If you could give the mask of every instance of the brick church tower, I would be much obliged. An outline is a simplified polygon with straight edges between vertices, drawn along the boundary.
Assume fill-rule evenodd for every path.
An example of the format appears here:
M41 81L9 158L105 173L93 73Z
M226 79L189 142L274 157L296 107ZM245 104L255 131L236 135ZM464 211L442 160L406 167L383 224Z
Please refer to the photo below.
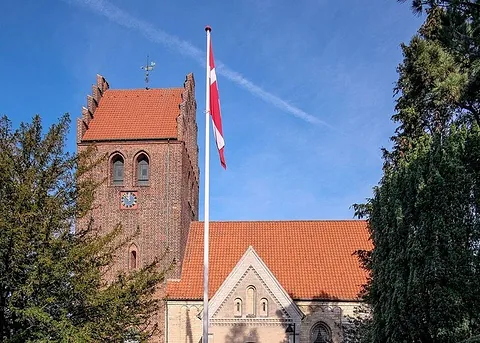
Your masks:
M100 156L107 155L106 160L93 171L97 180L105 180L96 192L94 214L95 225L105 232L112 230L116 224L121 223L127 235L131 235L138 227L140 232L117 256L111 273L139 267L148 263L169 248L168 261L175 260L180 268L184 255L190 222L198 219L199 176L196 115L195 86L193 75L188 74L182 88L150 89L110 89L106 80L98 74L96 85L92 85L92 94L87 97L87 107L82 108L82 117L77 119L77 147L79 152L94 144ZM177 268L170 277L179 278L181 269Z

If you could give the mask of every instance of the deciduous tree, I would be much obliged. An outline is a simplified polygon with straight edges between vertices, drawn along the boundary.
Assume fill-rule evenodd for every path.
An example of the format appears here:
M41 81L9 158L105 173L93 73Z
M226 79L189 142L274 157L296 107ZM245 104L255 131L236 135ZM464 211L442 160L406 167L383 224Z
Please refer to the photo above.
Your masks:
M157 261L133 272L121 274L113 281L108 284L101 275L110 265L117 249L122 245L120 224L107 235L99 236L93 223L82 229L75 228L75 218L87 215L91 208L96 184L88 178L88 173L98 161L93 160L89 152L79 155L65 153L65 141L70 119L65 115L44 134L39 116L35 116L31 123L23 123L15 131L6 116L0 119L0 342L120 342L132 336L143 342L156 328L149 318L159 309L160 301L154 295L158 283L164 279L165 271L160 269Z

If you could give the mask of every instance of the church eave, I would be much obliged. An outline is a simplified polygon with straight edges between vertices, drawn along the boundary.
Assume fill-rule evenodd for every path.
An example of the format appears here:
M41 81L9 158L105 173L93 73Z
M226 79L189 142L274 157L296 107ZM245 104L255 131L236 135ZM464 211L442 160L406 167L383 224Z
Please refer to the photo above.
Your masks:
M160 138L156 137L147 138L149 137L145 138L123 138L101 139L82 139L81 143L91 144L92 143L115 142L130 142L143 141L141 142L150 141L176 141L179 139L176 137L164 137Z

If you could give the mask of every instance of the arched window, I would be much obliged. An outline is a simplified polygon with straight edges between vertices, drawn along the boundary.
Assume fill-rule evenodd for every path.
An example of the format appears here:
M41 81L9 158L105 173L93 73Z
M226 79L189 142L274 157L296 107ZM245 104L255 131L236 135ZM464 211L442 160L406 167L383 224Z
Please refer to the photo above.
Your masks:
M133 270L138 268L138 250L135 244L133 244L130 246L129 253L129 269Z
M331 331L329 327L326 323L322 322L317 322L319 323L316 323L312 330L311 334L311 338L310 342L313 343L332 343L332 336Z
M148 185L149 181L149 162L148 157L144 154L140 154L137 159L137 173L136 171L138 185Z
M256 293L256 289L252 286L248 286L246 292L246 316L253 317L255 316Z
M236 298L234 302L234 316L237 317L241 317L242 315L242 302L240 298Z
M130 269L136 269L137 267L137 252L134 250L133 249L130 253Z
M112 162L112 181L113 185L123 185L124 179L124 161L122 157L122 156L117 154L113 157Z
M268 315L268 300L266 298L262 298L260 301L260 316L267 317Z

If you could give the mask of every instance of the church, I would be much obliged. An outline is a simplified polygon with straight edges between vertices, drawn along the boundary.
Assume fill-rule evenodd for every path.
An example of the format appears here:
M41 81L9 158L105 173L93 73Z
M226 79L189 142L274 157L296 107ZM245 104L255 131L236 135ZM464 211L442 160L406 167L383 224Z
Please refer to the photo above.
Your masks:
M193 74L187 74L182 87L154 89L112 89L104 77L98 75L77 123L77 150L81 151L94 145L99 155L107 155L107 159L92 172L97 180L107 180L97 189L92 216L101 230L110 231L118 222L123 225L127 236L139 229L139 233L118 255L108 277L118 272L137 268L166 253L165 265L175 261L175 267L160 292L165 301L164 308L155 320L161 330L151 341L157 343L199 343L202 337L203 280L203 222L198 222L199 202L199 172L196 116L195 83ZM354 251L371 249L366 221L357 220L251 221L210 222L209 343L342 343L344 329L359 303L358 295L368 276L360 266Z

